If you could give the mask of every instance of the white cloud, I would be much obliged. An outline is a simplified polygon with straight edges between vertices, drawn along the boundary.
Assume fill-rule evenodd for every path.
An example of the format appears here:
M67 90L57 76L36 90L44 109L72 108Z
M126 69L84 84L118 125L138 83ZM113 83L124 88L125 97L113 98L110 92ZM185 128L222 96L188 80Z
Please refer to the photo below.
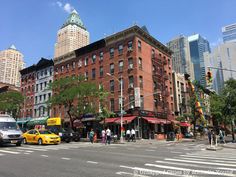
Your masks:
M63 4L61 3L63 2L57 1L56 4L60 7L62 7Z
M74 9L74 7L68 3L66 3L63 8L67 13L71 13Z
M74 7L69 3L65 3L64 5L61 1L57 1L52 4L58 7L66 12L70 14L74 9Z

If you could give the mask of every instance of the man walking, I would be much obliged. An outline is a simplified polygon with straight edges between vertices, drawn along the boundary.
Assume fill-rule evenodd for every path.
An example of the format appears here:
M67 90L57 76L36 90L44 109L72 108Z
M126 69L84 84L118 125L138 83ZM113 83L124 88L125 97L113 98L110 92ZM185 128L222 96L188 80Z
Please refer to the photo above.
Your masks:
M209 143L211 146L212 133L212 132L209 128L208 133L208 137Z
M107 127L106 134L106 145L107 143L110 144L111 138L111 130L108 128Z
M126 134L126 138L129 143L130 140L130 135L131 133L129 129L127 129Z
M93 144L94 140L94 132L92 128L89 134L89 138L91 143Z
M132 142L135 140L135 130L132 128L131 132Z

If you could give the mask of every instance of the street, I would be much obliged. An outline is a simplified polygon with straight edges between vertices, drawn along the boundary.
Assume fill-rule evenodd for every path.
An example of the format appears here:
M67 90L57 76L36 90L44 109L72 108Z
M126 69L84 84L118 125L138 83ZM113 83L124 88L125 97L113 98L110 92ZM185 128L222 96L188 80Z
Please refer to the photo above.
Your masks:
M130 176L137 176L141 177L150 176L230 176L236 176L236 149L225 148L219 151L205 151L206 142L186 142L180 143L160 141L161 142L144 140L142 141L133 142L122 144L117 144L105 145L98 143L93 144L86 142L82 142L47 146L29 145L22 145L21 147L9 146L0 147L0 177L85 177L107 177Z

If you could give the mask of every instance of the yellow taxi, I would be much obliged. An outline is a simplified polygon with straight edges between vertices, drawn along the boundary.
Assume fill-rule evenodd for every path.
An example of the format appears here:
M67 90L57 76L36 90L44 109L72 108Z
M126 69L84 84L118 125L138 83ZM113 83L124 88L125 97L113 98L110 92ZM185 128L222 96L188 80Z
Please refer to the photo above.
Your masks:
M61 141L60 137L57 135L53 133L48 130L43 130L33 129L28 131L22 135L23 137L23 142L24 144L31 143L35 143L40 145L47 144L59 144Z

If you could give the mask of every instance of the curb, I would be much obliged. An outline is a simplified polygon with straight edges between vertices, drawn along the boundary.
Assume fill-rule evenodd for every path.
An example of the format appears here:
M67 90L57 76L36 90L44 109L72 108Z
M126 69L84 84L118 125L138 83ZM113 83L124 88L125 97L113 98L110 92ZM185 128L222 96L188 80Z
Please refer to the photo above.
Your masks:
M222 147L207 147L206 150L214 151L221 150L224 148Z

